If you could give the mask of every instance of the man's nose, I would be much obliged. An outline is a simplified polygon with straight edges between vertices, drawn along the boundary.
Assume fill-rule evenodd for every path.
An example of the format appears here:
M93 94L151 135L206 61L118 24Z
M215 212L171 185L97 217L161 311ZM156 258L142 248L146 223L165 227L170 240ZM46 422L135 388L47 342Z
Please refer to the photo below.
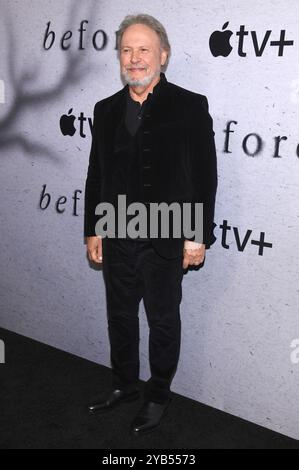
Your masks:
M134 51L136 52L132 52L131 57L131 62L134 63L138 62L140 60L139 53L138 51Z

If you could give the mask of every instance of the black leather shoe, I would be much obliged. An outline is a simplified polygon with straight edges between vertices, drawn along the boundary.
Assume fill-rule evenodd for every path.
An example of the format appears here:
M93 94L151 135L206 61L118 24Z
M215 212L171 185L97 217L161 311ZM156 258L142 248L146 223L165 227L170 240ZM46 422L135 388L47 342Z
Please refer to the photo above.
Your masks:
M150 401L145 401L132 423L131 422L130 430L133 434L138 435L146 433L151 431L156 428L159 424L167 409L171 401L170 398L167 402L162 404Z
M138 389L133 389L132 391L128 392L118 389L114 389L108 392L103 398L96 402L92 404L88 405L88 412L92 414L109 410L122 403L126 402L130 402L135 400L139 398L140 393Z

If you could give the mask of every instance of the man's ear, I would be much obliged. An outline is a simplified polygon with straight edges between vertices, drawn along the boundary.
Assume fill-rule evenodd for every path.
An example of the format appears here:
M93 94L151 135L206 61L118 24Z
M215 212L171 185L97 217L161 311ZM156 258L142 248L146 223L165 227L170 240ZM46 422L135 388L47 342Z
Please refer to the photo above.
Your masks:
M166 50L162 49L161 54L161 65L164 65L166 63L168 55L168 52Z

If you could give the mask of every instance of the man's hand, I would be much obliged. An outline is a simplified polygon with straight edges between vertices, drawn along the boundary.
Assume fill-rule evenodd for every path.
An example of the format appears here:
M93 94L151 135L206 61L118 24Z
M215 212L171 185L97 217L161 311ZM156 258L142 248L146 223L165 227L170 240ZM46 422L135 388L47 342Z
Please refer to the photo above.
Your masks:
M185 269L190 265L199 265L204 261L205 253L205 244L201 244L199 243L186 240L184 243L184 247L183 268Z
M102 238L99 236L89 236L91 237L86 237L87 250L88 256L90 261L92 261L96 263L102 263Z

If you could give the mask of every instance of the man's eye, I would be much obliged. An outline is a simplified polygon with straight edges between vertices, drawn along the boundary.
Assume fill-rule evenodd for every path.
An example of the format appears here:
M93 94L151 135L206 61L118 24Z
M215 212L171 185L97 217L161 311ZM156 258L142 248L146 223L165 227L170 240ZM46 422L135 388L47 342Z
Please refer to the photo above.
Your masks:
M143 48L142 51L147 51L149 49Z

